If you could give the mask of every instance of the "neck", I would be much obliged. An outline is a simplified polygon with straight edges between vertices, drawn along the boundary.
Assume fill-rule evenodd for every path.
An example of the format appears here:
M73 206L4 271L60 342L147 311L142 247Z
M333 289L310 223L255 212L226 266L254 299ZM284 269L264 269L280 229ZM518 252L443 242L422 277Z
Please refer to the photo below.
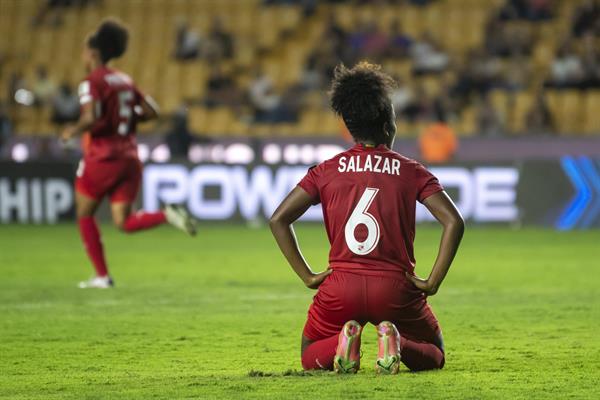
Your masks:
M367 147L372 147L370 148L376 147L380 145L385 145L383 146L390 147L386 144L382 143L377 143L370 141L359 141L356 143Z
M96 70L97 68L104 67L106 64L101 61L102 60L97 59L93 59L90 64L90 72Z

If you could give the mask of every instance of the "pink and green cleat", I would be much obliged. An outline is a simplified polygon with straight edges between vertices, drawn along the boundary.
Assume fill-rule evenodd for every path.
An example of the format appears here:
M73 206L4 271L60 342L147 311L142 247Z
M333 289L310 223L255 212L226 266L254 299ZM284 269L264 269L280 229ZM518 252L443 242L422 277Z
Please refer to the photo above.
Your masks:
M360 367L360 351L362 327L357 321L352 320L345 323L338 337L338 343L334 360L334 370L338 373L357 373Z
M397 374L399 370L401 355L401 337L395 325L388 321L383 321L376 327L378 336L378 344L379 348L376 366L377 373L382 374Z

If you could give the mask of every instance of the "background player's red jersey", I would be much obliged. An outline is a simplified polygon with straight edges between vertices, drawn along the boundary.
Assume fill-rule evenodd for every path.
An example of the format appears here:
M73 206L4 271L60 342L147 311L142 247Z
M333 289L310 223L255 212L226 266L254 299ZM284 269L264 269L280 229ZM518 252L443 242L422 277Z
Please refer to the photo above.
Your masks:
M298 185L314 198L314 203L322 202L326 229L331 246L329 261L331 267L338 270L355 271L363 274L380 275L387 272L399 273L412 272L415 264L413 245L415 234L415 216L416 200L421 202L431 195L443 189L436 178L420 164L382 146L375 148L357 145L347 151L310 169Z
M91 140L85 154L85 160L98 160L132 158L137 158L137 147L135 137L135 132L137 120L137 114L133 109L141 103L142 95L135 86L131 78L125 73L104 66L100 66L90 73L84 81L79 85L79 95L81 106L94 100L96 120L90 130Z

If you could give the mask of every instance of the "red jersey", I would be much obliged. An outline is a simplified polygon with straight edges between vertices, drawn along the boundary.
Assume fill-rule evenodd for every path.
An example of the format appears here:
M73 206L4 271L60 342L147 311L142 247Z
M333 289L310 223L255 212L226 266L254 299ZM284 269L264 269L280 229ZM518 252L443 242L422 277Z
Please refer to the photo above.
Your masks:
M79 86L79 99L82 106L93 100L95 104L94 112L96 119L90 130L91 139L84 157L89 160L122 159L127 158L137 158L137 147L135 137L137 114L133 108L140 105L143 96L135 86L133 81L127 74L107 67L101 66L92 71Z
M431 195L443 190L437 179L420 164L393 151L382 145L376 147L356 146L310 169L298 185L313 198L315 204L322 203L325 226L331 246L329 261L331 268L370 275L382 275L390 272L395 273L413 272L415 264L413 245L415 234L415 217L416 201L422 202Z

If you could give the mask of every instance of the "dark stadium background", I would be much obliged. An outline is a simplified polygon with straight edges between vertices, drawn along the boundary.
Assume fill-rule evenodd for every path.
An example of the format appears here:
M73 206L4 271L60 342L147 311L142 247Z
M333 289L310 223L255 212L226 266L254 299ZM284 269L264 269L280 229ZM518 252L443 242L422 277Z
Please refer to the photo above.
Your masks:
M73 218L72 178L80 153L77 147L64 150L57 138L58 131L77 118L76 86L84 76L80 60L83 39L105 16L116 16L127 23L131 32L129 51L115 65L132 75L144 91L158 99L162 117L158 122L139 127L139 155L147 165L140 204L153 209L163 202L185 203L200 220L260 221L266 217L306 168L349 146L343 125L329 110L326 92L333 68L339 61L350 65L364 59L379 63L399 81L393 97L398 117L397 150L422 161L436 171L470 222L537 225L566 229L600 227L600 4L592 0L383 0L379 1L239 0L0 0L0 222L52 223ZM441 126L458 139L458 146L439 162L430 161L420 148L425 136ZM429 219L421 209L419 220ZM318 209L311 219L319 219Z

